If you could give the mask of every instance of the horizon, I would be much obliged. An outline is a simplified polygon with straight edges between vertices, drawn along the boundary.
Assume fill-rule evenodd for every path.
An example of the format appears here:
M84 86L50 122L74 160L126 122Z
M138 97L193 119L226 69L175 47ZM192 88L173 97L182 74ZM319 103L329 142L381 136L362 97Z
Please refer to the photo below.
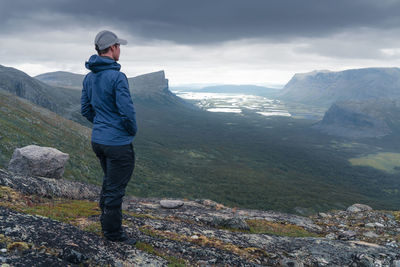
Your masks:
M3 63L23 71L31 76L61 70L81 74L87 73L83 63L95 52L93 42L95 36L100 30L107 29L115 32L119 37L127 40L129 44L121 48L121 70L131 77L164 69L173 85L200 83L209 84L252 84L256 85L275 84L285 84L296 73L305 73L322 69L334 71L372 67L389 67L400 66L400 2L387 0L378 2L370 0L340 0L333 2L314 0L305 0L298 3L288 0L258 1L220 0L217 4L211 1L191 2L180 0L143 2L139 1L121 1L111 6L108 1L60 2L45 0L35 3L17 0L12 2L1 2L0 52Z
M368 67L352 69L334 70L336 71L326 69L314 70L307 72L298 72L294 73L288 81L282 84L278 84L270 83L266 82L257 84L255 83L236 84L232 83L188 83L178 84L172 83L165 70L158 70L146 73L140 73L134 76L126 76L129 78L133 78L138 76L156 72L164 71L166 80L168 78L169 87L180 87L189 86L195 88L199 88L211 86L219 86L226 85L241 86L252 85L277 89L282 89L295 75L300 74L306 74L317 73L330 72L334 73L347 71L351 70L374 69L389 69L393 68L398 70L400 67L395 66L387 67L375 67L371 66L373 67ZM89 71L84 74L69 71L61 70L57 70L49 72L40 73L33 76L26 72L22 70L18 69L18 70L22 71L31 77L34 78L37 76L53 73L62 72L72 74L82 75L86 75ZM12 67L3 65L1 66L8 67Z

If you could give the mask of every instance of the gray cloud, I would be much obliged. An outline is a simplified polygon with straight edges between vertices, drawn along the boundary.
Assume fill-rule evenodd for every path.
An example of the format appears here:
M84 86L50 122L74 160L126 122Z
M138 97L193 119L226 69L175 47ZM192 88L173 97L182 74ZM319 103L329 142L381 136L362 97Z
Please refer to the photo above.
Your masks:
M248 38L265 38L271 41L281 41L299 37L320 37L347 30L361 27L379 29L387 29L400 27L400 1L388 0L337 0L333 1L317 0L305 0L301 1L291 0L205 0L201 1L181 0L112 1L108 0L90 1L67 0L59 1L48 0L28 1L15 0L7 2L3 0L0 4L0 21L2 25L0 32L22 31L37 27L46 28L77 26L81 27L112 26L119 28L133 36L140 36L147 39L157 39L189 44L206 43L211 43Z
M306 72L318 69L338 70L374 66L400 66L400 1L396 0L215 0L145 0L141 1L131 0L116 1L110 0L87 1L67 0L37 0L33 1L17 0L0 0L0 64L16 67L33 75L49 71L62 70L85 73L84 62L94 52L93 39L98 30L109 29L128 40L129 45L123 48L121 60L124 72L131 76L164 69L172 84L187 83L286 83L295 72Z

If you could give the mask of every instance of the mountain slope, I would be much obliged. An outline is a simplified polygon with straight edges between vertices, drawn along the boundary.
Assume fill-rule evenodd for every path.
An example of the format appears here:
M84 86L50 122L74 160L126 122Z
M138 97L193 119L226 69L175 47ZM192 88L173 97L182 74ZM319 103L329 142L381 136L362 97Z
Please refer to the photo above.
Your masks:
M55 87L51 86L31 77L25 73L16 69L2 66L0 64L0 89L7 91L19 97L26 99L35 104L41 106L50 110L69 119L71 119L85 125L88 125L86 121L79 115L80 109L80 91L72 89L60 87Z
M376 98L400 98L400 68L366 68L364 69L353 69L339 72L321 71L315 71L310 73L296 74L288 83L281 92L280 98L287 101L296 102L318 106L328 107L333 103L337 101L359 101Z
M48 110L33 104L26 100L22 99L0 89L0 166L3 168L7 167L12 154L15 148L33 144L54 147L70 155L64 176L69 179L89 182L95 184L100 184L101 172L97 165L97 160L91 151L90 144L90 129L72 121L64 118Z
M380 137L388 135L394 132L399 132L400 128L400 100L377 99L360 102L351 101L334 103L326 113L322 121L315 125L315 128L322 130L324 132L335 135L349 137Z
M82 89L82 84L84 77L84 75L72 73L70 72L60 71L56 71L58 72L53 72L41 74L34 77L34 78L43 82L49 85L57 87L62 87L75 89L80 90Z
M137 113L139 131L134 143L137 154L137 165L132 179L127 188L127 193L149 197L208 198L228 205L262 209L272 209L293 212L312 212L335 208L342 208L355 202L363 202L378 208L392 208L400 205L400 199L396 190L400 185L397 176L350 165L348 159L358 155L358 150L339 150L331 144L345 142L310 129L311 121L286 118L268 118L252 115L217 114L189 108L165 88L166 82L162 75L158 74L157 82L160 86L149 95L149 91L142 92L148 95L141 97L140 93L134 94L134 103ZM24 121L25 125L19 136L15 135L4 144L10 156L15 147L28 142L37 125L32 125ZM91 176L98 184L102 178L99 167L92 153L93 163L84 164L77 163L78 168L97 168L97 174L88 171L84 177ZM63 131L63 127L56 124L46 129L41 129L46 132ZM44 134L40 139L31 139L44 144L49 138ZM61 138L63 145L68 146L69 138ZM92 154L91 149L86 147L85 153ZM80 152L69 151L80 158ZM16 103L13 107L18 114L18 104ZM8 114L4 114L6 123L13 123L6 120ZM54 146L59 147L56 138ZM18 121L18 115L12 119ZM390 144L392 149L397 145ZM376 183L377 176L381 181ZM87 139L87 146L91 142Z

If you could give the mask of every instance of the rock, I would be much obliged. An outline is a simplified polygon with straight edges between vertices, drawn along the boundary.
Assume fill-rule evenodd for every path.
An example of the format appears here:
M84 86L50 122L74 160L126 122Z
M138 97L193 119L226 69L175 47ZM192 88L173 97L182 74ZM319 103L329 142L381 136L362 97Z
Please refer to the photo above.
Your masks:
M330 218L331 216L331 215L324 213L321 212L317 214L322 218Z
M400 260L395 260L394 262L393 260L393 265L391 266L396 267L400 267Z
M346 211L351 212L359 212L366 211L370 211L373 209L370 206L362 204L354 204L346 209L348 210Z
M356 235L357 234L353 231L349 230L348 231L344 231L339 234L339 239L344 240L348 240L354 238Z
M297 260L287 259L282 259L280 263L281 266L284 267L301 267L305 266L303 264L296 261Z
M362 234L367 237L374 238L378 237L380 236L375 233L371 231L367 232Z
M69 158L69 154L63 153L56 149L48 147L42 147L34 145L30 145L25 147L15 149L11 160L8 167L8 170L20 175L25 176L35 176L59 179L61 178L64 172L64 168L66 163Z
M162 208L173 209L179 208L183 206L184 205L183 201L179 200L162 200L161 199L160 204Z
M325 238L332 240L333 240L337 239L337 235L333 233L330 233L326 235Z
M230 218L220 217L214 217L211 224L214 226L219 227L227 228L232 229L246 230L250 230L250 228L244 219L237 217Z
M60 256L67 261L71 263L78 264L79 264L86 260L86 257L81 253L75 250L70 247L65 247L67 248L64 248Z
M100 187L94 185L62 179L54 179L39 177L37 177L34 179L30 177L24 177L16 175L12 175L10 172L0 169L0 185L10 187L24 194L30 195L31 194L47 197L53 198L54 197L61 197L71 199L87 199L96 200L100 193Z
M355 256L355 262L354 260L353 265L356 264L356 266L363 267L373 267L375 266L373 258L372 259L369 255L361 254Z

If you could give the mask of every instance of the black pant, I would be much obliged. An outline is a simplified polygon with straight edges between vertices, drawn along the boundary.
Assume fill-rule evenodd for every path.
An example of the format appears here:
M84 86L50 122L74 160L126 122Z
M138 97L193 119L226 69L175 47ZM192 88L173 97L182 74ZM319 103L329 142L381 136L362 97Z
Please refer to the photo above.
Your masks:
M135 164L135 156L132 144L117 146L111 146L99 144L92 142L92 148L99 160L104 173L102 189L101 191L99 205L102 211L101 219L102 229L105 236L110 239L115 240L119 239L123 233L121 225L122 225L122 211L121 209L123 197L125 194L125 190L133 172Z

